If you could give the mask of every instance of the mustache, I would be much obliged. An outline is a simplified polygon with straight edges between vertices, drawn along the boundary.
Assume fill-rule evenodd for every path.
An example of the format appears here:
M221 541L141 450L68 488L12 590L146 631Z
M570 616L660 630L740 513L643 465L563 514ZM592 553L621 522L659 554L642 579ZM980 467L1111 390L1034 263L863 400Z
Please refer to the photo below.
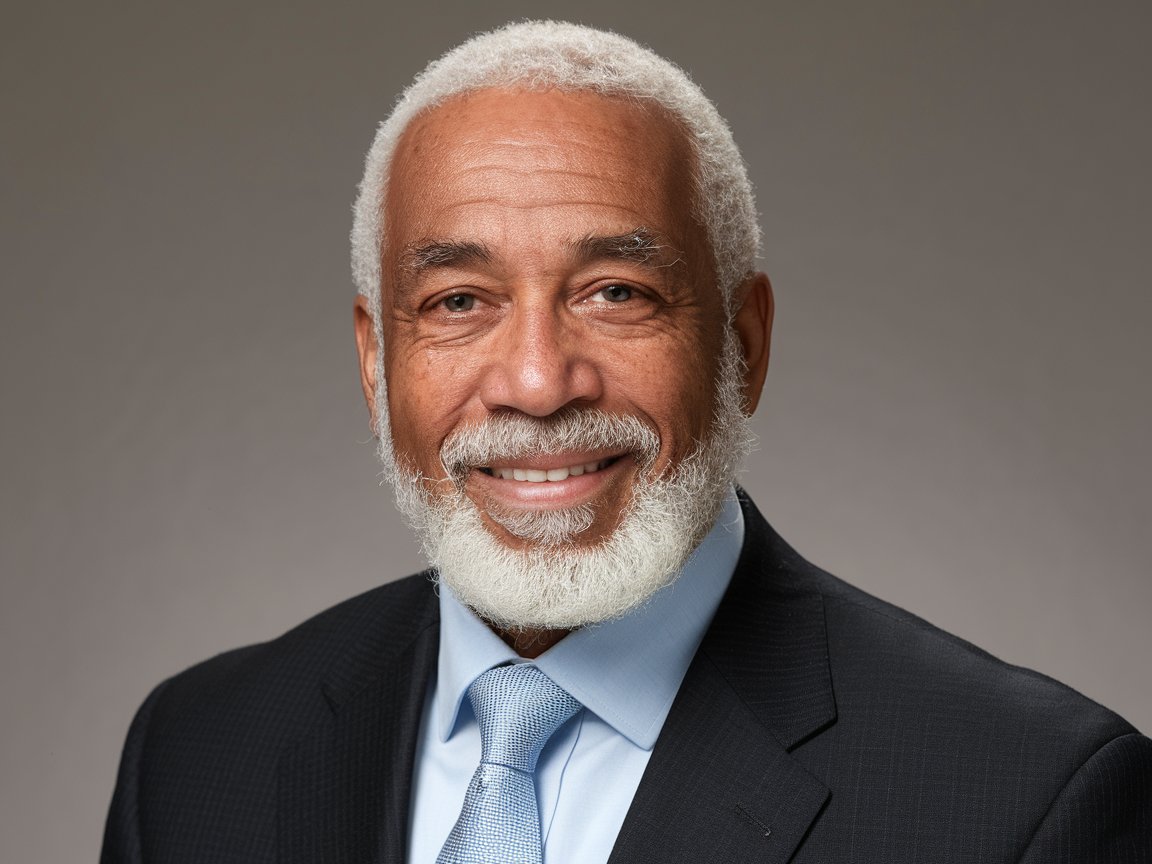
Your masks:
M652 428L634 415L615 415L596 409L567 408L547 417L540 418L516 412L496 413L478 423L460 427L448 436L441 448L441 461L446 472L459 486L470 468L487 466L497 461L560 453L568 451L617 450L634 453L643 473L650 469L659 452L660 438Z

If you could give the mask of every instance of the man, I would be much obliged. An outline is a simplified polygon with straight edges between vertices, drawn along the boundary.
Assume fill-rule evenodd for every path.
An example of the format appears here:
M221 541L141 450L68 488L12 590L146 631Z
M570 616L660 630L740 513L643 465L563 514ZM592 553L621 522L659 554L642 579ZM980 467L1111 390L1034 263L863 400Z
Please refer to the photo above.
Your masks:
M682 72L626 39L566 24L523 24L475 38L431 65L404 95L370 149L353 232L357 336L363 385L387 475L434 569L345 602L272 642L219 656L162 684L143 705L129 735L104 845L104 862L804 861L1152 861L1152 743L1110 712L1046 678L1005 664L835 579L798 558L733 484L767 368L773 305L768 278L753 271L759 230L743 164L722 118Z

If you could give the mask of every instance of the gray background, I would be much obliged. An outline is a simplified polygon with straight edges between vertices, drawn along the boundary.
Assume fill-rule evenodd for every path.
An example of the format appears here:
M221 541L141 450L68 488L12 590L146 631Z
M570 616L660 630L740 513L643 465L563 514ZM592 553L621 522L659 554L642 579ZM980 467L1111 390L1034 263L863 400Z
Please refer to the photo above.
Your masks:
M427 61L470 33L522 15L569 17L632 34L683 64L716 100L741 142L757 188L779 305L774 361L756 426L763 440L744 481L781 532L817 563L1013 661L1051 673L1152 730L1150 583L1149 261L1152 132L1149 4L852 2L654 4L529 2L388 7L383 3L70 3L6 9L2 33L2 449L0 657L0 860L22 863L94 860L123 736L135 708L157 681L216 651L274 635L336 601L418 567L417 553L378 482L354 365L346 235L363 152L397 91Z

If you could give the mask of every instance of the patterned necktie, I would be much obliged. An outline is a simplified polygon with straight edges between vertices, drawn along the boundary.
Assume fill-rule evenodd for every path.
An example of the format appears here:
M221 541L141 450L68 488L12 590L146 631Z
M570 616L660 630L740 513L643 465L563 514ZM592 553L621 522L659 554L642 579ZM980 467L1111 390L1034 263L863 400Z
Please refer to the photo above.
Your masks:
M482 757L469 785L460 815L438 857L437 864L542 864L542 841L534 774L538 757L551 735L580 709L581 704L533 665L519 664L488 669L467 690L481 731Z

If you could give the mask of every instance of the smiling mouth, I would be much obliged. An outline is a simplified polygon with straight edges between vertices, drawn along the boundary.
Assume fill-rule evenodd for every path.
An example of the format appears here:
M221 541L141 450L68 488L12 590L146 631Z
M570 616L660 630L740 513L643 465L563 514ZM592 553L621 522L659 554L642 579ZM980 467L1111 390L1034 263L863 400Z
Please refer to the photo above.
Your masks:
M615 456L588 462L546 469L496 465L492 466L479 466L477 470L491 477L500 479L532 483L561 482L569 478L594 473L608 467L618 461L621 457Z

